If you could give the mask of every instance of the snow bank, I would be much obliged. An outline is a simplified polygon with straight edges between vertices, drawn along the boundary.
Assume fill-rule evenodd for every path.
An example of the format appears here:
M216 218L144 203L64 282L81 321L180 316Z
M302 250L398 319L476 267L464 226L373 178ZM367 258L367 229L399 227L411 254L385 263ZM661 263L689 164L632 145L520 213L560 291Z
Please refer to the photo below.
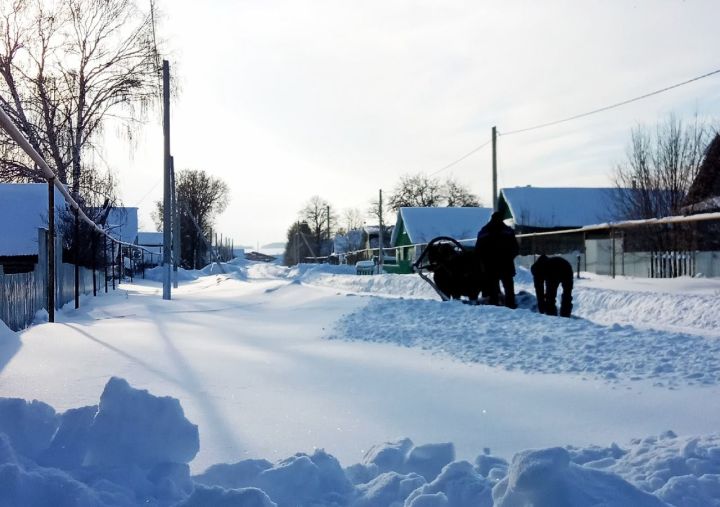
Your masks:
M310 454L300 453L275 463L258 459L215 465L202 474L190 478L188 464L198 450L198 429L185 418L179 401L132 388L122 379L110 378L97 406L82 407L59 414L43 402L0 398L0 505L131 506L135 505L201 507L233 506L280 507L300 505L369 507L384 506L427 507L473 507L640 506L720 506L720 434L694 438L678 437L671 432L634 441L627 447L550 448L520 452L509 463L487 451L473 462L456 461L453 443L417 445L407 438L371 447L361 463L343 469L335 457L319 449Z
M641 491L618 476L584 467L571 462L569 452L561 447L542 450L521 452L514 457L510 466L508 475L493 488L492 496L495 507L555 507L563 505L576 507L609 506L663 507L664 503L657 497Z
M720 383L720 340L682 333L641 329L627 325L603 326L584 319L566 319L541 315L527 310L488 306L470 306L455 302L377 298L371 298L366 306L341 318L329 338L373 342L388 342L403 346L420 347L432 352L446 354L465 361L527 372L575 374L605 379L610 382L650 380L658 385L672 386L686 384L714 385ZM391 326L378 326L376 322L389 322Z
M84 407L57 414L53 408L41 402L16 399L0 399L0 485L0 505L40 506L45 505L81 505L85 506L122 505L170 505L188 496L193 488L187 464L199 450L198 430L184 416L178 400L171 398L158 398L144 391L131 388L123 379L111 378L104 389L99 406Z

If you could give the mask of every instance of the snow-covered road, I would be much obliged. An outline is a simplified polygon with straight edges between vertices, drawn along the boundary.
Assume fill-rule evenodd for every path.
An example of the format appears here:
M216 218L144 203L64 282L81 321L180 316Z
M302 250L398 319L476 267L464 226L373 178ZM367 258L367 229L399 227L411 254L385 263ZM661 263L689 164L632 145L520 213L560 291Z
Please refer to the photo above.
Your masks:
M131 385L179 398L189 419L200 426L201 450L191 466L196 473L211 464L253 457L275 459L324 447L346 465L358 462L371 445L406 435L418 443L454 441L459 458L473 458L489 446L494 454L508 458L522 449L562 445L605 445L672 430L681 435L710 433L720 428L720 405L707 401L718 398L719 348L706 321L699 322L693 335L693 321L665 325L656 318L655 332L623 324L612 326L581 320L564 321L527 312L433 301L432 290L412 277L359 277L307 268L292 270L266 265L235 268L230 277L209 275L182 285L171 302L161 301L158 283L126 284L116 294L85 301L81 310L64 310L57 324L39 324L20 334L19 344L6 343L0 351L0 396L43 399L59 410L95 403L110 376L124 377ZM578 310L583 308L583 290L609 291L598 287L578 290ZM598 323L611 315L595 308Z

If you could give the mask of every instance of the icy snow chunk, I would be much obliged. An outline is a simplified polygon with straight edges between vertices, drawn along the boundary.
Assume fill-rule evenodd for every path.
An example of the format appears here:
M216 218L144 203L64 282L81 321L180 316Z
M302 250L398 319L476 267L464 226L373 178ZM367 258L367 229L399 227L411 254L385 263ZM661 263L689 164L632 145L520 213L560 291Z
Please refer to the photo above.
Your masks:
M444 466L455 460L455 451L453 443L441 443L439 444L429 444L413 447L409 452L405 460L404 472L414 472L424 477L427 481L431 481L439 475Z
M588 507L600 505L607 507L624 507L630 505L637 507L665 507L664 503L656 497L641 491L618 476L571 463L568 451L560 447L534 451L524 451L515 455L510 466L509 475L493 488L492 495L495 507Z
M107 383L101 397L98 411L90 432L89 446L85 465L125 465L134 464L146 469L163 462L187 463L192 460L199 450L198 427L187 420L178 400L170 397L156 397L143 390L134 389L123 379L113 377Z
M0 464L10 463L11 464L17 464L18 462L17 457L13 448L12 447L8 437L4 433L0 433Z
M87 452L90 430L98 410L98 406L89 406L68 410L60 415L60 422L57 430L48 449L38 459L39 464L65 469L72 469L82 465Z
M414 498L410 503L406 503L407 507L446 507L449 505L447 497L441 492L434 494L423 494Z
M203 473L192 478L197 483L209 486L219 486L229 489L236 489L251 486L262 471L272 468L272 463L266 460L260 459L248 459L232 464L217 464L210 467Z
M350 466L345 469L345 473L351 483L355 485L367 483L379 475L378 467L374 464L362 464L358 463Z
M670 478L664 486L659 490L655 492L658 497L670 504L676 506L684 506L693 507L697 506L710 507L720 507L720 475L707 475L696 477L691 475L674 477Z
M418 446L414 446L412 441L408 437L400 440L373 446L366 454L363 459L363 465L375 465L379 473L393 471L403 474L414 472L424 477L427 481L431 481L439 474L443 467L454 460L455 454L454 444L450 443L429 444Z
M152 496L162 499L174 499L179 500L185 498L192 493L194 486L190 476L190 470L188 464L174 463L162 463L157 465L148 473L147 478L154 486Z
M267 493L271 499L281 507L307 503L328 503L332 500L343 498L349 494L353 488L336 459L322 450L317 450L310 456L303 453L299 453L278 463L271 468L263 471L259 474L255 485Z
M488 454L482 454L477 457L475 461L475 466L478 473L484 477L488 478L493 470L499 470L503 476L507 473L508 464L506 460L502 458L491 456L488 450Z
M5 464L0 466L0 505L7 506L40 507L48 506L59 507L100 507L106 505L132 505L129 503L118 503L116 498L112 503L104 502L97 493L60 470L52 468L39 468L27 471L17 465Z
M5 433L9 439L13 449L20 454L33 459L50 445L51 440L59 424L59 417L51 406L36 400L29 402L25 400L16 398L0 398L0 433Z
M415 505L415 501L425 495L434 495L441 492L447 501L446 506L451 507L462 507L466 506L487 507L492 507L492 483L483 477L473 468L472 464L466 461L458 461L446 466L434 481L421 487L412 493L405 502L406 506Z
M368 483L358 486L357 489L359 496L351 506L356 507L399 506L404 502L408 495L426 482L423 477L413 473L405 475L394 472L387 472L380 475Z
M391 471L402 472L406 456L408 452L413 447L413 443L408 437L394 442L388 442L371 447L363 458L362 464L372 464L376 465L380 473Z
M263 491L255 488L231 489L223 489L219 487L210 487L198 486L189 498L176 507L278 507L275 503L271 501Z

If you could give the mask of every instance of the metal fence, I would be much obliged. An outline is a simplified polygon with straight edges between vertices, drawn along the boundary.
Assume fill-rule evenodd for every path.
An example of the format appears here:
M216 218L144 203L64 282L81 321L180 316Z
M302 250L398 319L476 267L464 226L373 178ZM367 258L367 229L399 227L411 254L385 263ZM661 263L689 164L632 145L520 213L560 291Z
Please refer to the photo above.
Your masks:
M44 283L39 283L39 279L34 271L26 273L0 275L0 319L11 329L16 331L28 326L33 320L37 312L45 307L46 295L44 291Z
M30 272L13 274L0 274L0 318L11 330L16 331L26 328L33 322L38 311L47 310L47 282L44 270L41 265L36 265L35 269ZM64 263L58 267L56 289L56 307L60 308L74 299L74 265ZM94 273L89 269L80 266L80 293L87 295L93 293L93 277L95 277L96 287L100 287L103 275L99 272Z

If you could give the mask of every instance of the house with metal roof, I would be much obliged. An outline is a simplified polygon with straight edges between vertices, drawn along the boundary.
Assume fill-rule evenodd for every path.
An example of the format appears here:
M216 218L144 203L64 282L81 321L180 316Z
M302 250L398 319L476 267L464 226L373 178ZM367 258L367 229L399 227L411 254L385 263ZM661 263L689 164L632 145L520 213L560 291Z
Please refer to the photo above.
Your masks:
M571 229L608 222L614 219L618 189L614 188L552 187L526 187L501 188L498 199L498 210L502 213L506 223L515 229L516 233L524 233Z
M25 184L9 183L0 185L0 265L5 273L31 272L37 262L39 250L39 228L48 228L48 185L44 183L33 183ZM56 213L56 233L59 228L59 217L66 209L66 204L64 198L57 188L53 188Z
M396 222L390 241L390 246L396 250L397 268L387 266L385 271L393 271L403 273L410 273L412 263L420 254L426 243L439 236L446 236L451 237L468 246L474 246L479 229L488 222L492 213L492 208L472 207L403 207L398 210Z

